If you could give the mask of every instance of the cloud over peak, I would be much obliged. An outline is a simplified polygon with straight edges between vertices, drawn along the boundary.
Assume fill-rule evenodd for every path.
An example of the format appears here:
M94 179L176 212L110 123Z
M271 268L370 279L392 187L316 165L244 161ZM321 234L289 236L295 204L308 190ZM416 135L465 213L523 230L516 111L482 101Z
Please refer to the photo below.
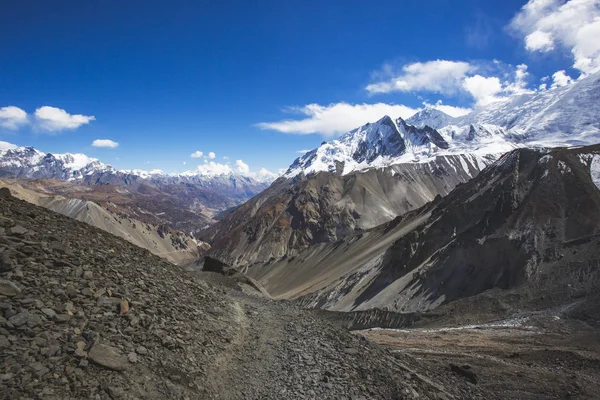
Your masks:
M395 118L399 117L408 118L419 110L402 105L380 103L368 104L352 104L343 102L326 105L312 104L291 109L305 117L300 119L289 119L273 122L262 122L255 125L261 129L266 130L274 130L282 133L293 134L313 134L318 133L327 136L332 136L346 132L357 127L377 120L386 114Z
M475 70L475 67L468 62L443 60L438 60L408 64L403 66L398 70L389 64L384 65L381 71L375 72L374 75L377 81L369 85L365 88L370 94L397 92L402 92L425 91L446 94L452 94L456 92L466 74Z

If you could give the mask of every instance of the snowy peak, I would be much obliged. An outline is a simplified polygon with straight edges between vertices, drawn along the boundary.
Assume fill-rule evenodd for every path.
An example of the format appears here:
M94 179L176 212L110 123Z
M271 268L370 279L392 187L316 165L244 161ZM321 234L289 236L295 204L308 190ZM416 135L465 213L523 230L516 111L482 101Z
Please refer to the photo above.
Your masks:
M367 124L344 135L339 140L340 144L349 146L351 152L351 156L354 161L360 163L370 163L381 156L396 156L402 154L405 150L406 146L400 134L398 127L389 116L385 116L377 122Z
M445 113L430 106L427 106L406 120L407 123L417 128L422 128L427 126L434 129L438 129L443 127L454 123L455 118Z
M328 142L324 142L317 148L296 159L287 171L284 176L292 177L301 173L308 174L324 171L343 174L372 167L381 167L396 163L403 159L409 162L424 156L429 156L439 148L446 149L449 145L441 135L434 129L428 127L418 128L408 124L400 118L395 121L389 116L385 116L376 122L367 124L342 135L339 139Z

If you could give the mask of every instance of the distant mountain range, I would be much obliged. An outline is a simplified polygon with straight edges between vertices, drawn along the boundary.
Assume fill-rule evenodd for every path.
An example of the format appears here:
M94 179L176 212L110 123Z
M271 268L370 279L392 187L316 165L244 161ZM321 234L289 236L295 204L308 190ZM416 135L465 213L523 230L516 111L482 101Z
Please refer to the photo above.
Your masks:
M138 192L156 200L167 201L171 206L201 214L201 220L209 220L218 213L240 204L264 190L277 176L264 171L252 177L239 174L214 174L197 171L190 171L179 174L166 174L158 171L128 170L118 170L94 158L81 154L60 154L44 153L32 147L19 147L12 149L0 150L0 178L37 179L53 179L75 184L91 186L100 185L110 185L126 187L130 192ZM180 221L164 221L176 227L175 223Z

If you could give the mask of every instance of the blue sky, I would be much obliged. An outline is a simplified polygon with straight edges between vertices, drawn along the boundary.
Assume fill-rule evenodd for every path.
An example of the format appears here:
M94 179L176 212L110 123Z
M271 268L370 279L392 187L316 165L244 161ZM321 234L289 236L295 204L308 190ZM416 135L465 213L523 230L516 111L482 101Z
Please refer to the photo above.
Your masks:
M209 162L235 167L239 159L253 171L264 167L274 172L289 165L302 149L310 149L365 120L377 119L385 112L405 116L427 103L473 108L523 90L537 90L544 76L546 85L568 83L568 76L577 77L596 68L598 51L590 41L581 43L573 29L585 28L593 36L598 9L593 0L521 0L489 1L485 0L351 1L105 1L101 2L21 0L2 4L0 15L0 140L52 152L82 152L120 168L161 169L170 172L187 170ZM119 144L115 148L91 146L95 139L107 139ZM577 2L576 17L563 11ZM198 150L204 154L198 159L189 156ZM208 161L210 151L216 156Z

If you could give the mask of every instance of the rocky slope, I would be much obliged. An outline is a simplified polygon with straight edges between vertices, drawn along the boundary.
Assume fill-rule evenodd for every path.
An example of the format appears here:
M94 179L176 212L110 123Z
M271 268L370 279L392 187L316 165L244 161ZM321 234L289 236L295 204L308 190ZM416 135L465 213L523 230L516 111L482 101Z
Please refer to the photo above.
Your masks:
M223 286L207 282L207 274L196 276L106 232L11 197L3 188L0 192L0 358L3 368L0 378L0 397L5 398L77 399L81 398L118 399L146 398L151 399L313 399L389 399L396 398L417 399L499 398L495 394L482 392L448 369L429 378L430 371L413 358L392 354L358 337L347 333L306 311L259 297L245 295L233 285Z
M426 203L438 195L447 195L457 184L466 182L474 176L490 161L473 156L458 155L438 158L429 163L415 163L394 165L386 168L375 168L344 175L327 172L278 180L271 187L239 207L216 224L203 231L197 237L212 244L211 255L235 266L244 266L254 263L263 263L286 256L291 257L311 245L334 242L352 233L377 226Z
M512 303L531 309L543 303L550 307L578 297L584 299L600 285L600 256L596 250L600 243L600 191L594 175L595 164L600 157L600 145L569 149L560 148L549 151L521 149L507 154L466 184L460 185L448 195L379 227L334 243L313 246L296 255L249 267L245 271L262 283L273 296L283 298L300 298L303 305L344 311L380 308L402 312L423 312L447 304L463 304L459 301L497 289L487 297L507 304ZM486 306L491 301L466 302L470 310Z
M9 188L14 196L33 204L38 205L80 221L84 222L120 237L161 257L173 263L183 265L196 261L210 246L198 241L190 235L183 232L174 230L163 223L144 222L127 213L126 209L120 208L114 203L105 203L104 207L93 201L73 197L69 198L51 192L49 188L55 187L56 183L45 181L0 180L0 186ZM71 185L60 182L59 187L63 189ZM145 221L152 220L146 217Z

